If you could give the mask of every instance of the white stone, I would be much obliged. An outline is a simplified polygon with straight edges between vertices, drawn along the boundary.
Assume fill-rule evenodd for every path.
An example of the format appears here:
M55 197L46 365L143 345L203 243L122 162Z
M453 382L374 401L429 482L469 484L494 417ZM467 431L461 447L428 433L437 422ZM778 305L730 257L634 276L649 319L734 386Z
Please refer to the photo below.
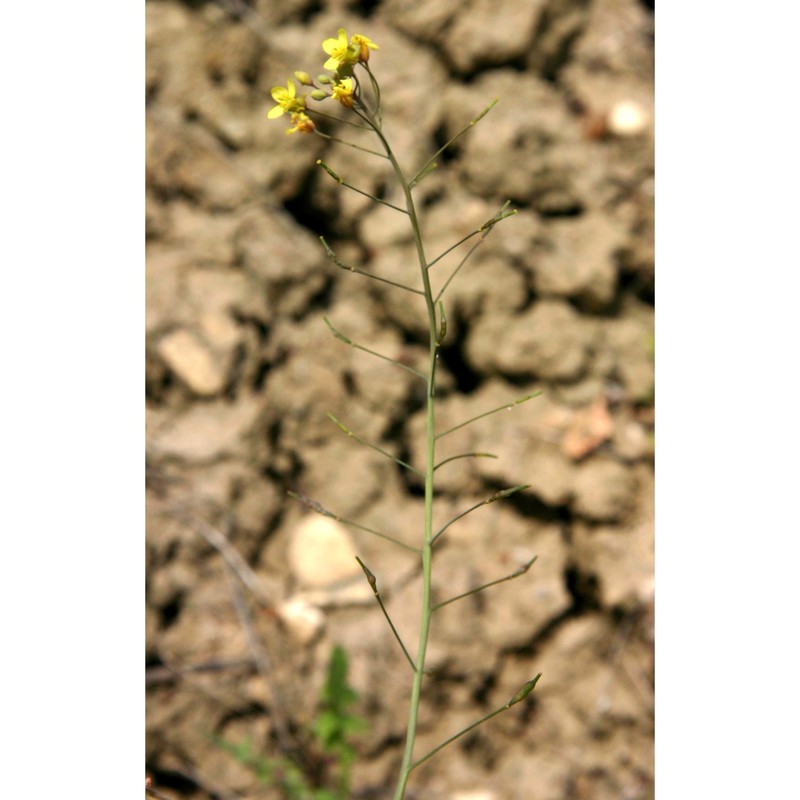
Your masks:
M225 372L208 348L188 330L179 329L163 337L157 346L159 354L166 364L191 390L200 395L211 396L220 392L224 387L226 380Z
M325 615L319 608L300 597L295 596L282 602L277 609L279 616L291 635L301 644L309 644L321 633L325 625Z
M636 136L644 132L649 122L649 115L641 105L631 100L624 100L615 104L608 113L607 124L609 132L617 136L624 137Z
M327 588L352 579L362 574L361 570L355 558L356 553L352 539L344 527L335 520L328 517L314 515L304 518L292 532L288 550L288 560L291 571L301 586L312 588Z

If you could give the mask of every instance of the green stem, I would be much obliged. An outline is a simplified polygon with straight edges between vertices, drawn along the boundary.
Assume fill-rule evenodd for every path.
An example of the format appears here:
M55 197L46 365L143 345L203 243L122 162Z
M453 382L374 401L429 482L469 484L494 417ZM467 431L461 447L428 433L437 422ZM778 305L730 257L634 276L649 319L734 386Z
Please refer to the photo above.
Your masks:
M431 593L433 522L433 499L435 456L435 375L439 344L436 311L419 224L409 182L400 166L377 121L369 112L362 108L362 113L373 127L383 146L403 191L417 252L428 318L429 338L429 356L426 376L427 390L424 534L422 553L422 605L418 648L411 693L405 748L393 800L403 800L409 776L414 764L413 758L420 701L432 612Z

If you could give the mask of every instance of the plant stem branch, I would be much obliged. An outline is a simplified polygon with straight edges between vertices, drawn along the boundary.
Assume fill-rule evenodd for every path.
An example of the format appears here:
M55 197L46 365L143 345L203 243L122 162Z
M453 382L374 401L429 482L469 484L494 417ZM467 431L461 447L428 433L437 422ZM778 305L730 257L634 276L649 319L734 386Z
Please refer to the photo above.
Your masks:
M348 428L332 414L328 412L328 416L335 425L348 436L362 444L377 452L401 466L409 470L422 477L423 473L418 469L412 465L402 460L397 458L387 451L367 441L354 433Z
M513 579L521 576L528 572L528 571L538 556L534 556L530 561L520 567L512 573L504 577L484 584L433 606L432 611L434 612L447 605L471 595L476 594L490 587Z
M332 518L341 523L369 533L391 542L396 545L419 555L421 552L420 548L416 548L380 531L368 527L349 519L340 516L327 510L317 502L303 495L289 490L287 494L303 503L307 507L324 516Z
M519 405L541 394L541 391L536 391L520 398L469 419L435 435L437 439L441 438L475 421L503 410L513 410L514 406Z
M480 725L507 710L517 703L524 699L533 689L541 676L541 672L533 679L527 682L513 698L509 702L478 720L446 740L411 765L411 770L422 764L438 752L462 736L470 732Z
M356 555L356 559L365 575L376 599L395 637L413 670L416 671L416 666L401 638L387 611L377 588L377 580L375 576L366 566L360 558Z
M447 522L432 538L431 543L435 542L439 537L443 533L453 524L473 511L479 508L510 496L518 492L529 488L530 484L513 487L496 493L490 497L475 504Z
M429 342L429 352L427 376L425 488L424 515L424 535L422 551L422 606L418 647L409 708L409 714L404 752L393 800L403 800L412 765L421 693L431 618L432 533L435 454L435 377L438 352L440 327L438 323L436 309L427 268L427 262L419 224L409 182L405 175L381 129L380 123L367 111L363 111L364 118L370 123L384 148L402 188L415 243L421 276L428 320Z
M443 460L435 465L434 470L438 470L442 466L452 461L464 458L473 457L498 458L498 456L494 454L486 452L470 452L452 456Z
M415 368L363 346L353 341L337 330L327 318L323 317L324 322L328 327L335 338L356 349L360 350L376 357L394 364L404 369L425 381L426 375Z
M376 202L391 208L404 214L408 213L405 209L388 202L354 186L343 179L331 168L324 162L318 159L316 163L338 183Z
M421 179L426 174L430 171L429 168L433 166L436 158L440 155L458 139L465 133L477 124L496 104L499 100L495 99L491 104L478 115L475 120L472 120L443 146L419 169L415 175L409 182L410 187L414 187Z
M421 290L407 286L361 269L342 263L327 243L324 237L320 236L319 238L330 260L340 268L396 287L415 294L421 295L425 294Z
M322 132L315 128L314 134L326 140L336 142L357 150L386 159L386 155L377 151L362 147L356 144L334 136Z

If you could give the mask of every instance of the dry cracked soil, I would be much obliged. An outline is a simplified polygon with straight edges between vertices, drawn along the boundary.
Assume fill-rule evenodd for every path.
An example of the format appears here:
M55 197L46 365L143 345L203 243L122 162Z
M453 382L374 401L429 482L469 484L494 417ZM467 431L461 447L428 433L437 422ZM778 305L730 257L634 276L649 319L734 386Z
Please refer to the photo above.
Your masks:
M265 780L221 743L236 743L274 764L293 760L313 787L329 786L334 765L310 735L333 647L343 647L366 731L353 735L352 800L389 799L402 751L411 673L353 556L357 553L375 574L401 638L415 644L420 581L416 554L311 511L292 491L343 517L411 543L419 540L424 503L417 476L343 434L326 416L329 411L358 435L413 465L424 459L425 398L416 376L336 340L322 318L351 339L414 368L425 364L427 345L424 308L390 285L337 269L317 240L323 234L342 261L403 284L418 281L414 244L403 216L337 184L314 164L320 158L365 192L400 202L383 161L319 136L285 133L285 119L267 120L271 90L299 68L316 76L325 57L319 44L342 27L379 43L369 62L382 85L385 129L406 168L421 164L496 97L498 105L451 149L416 190L428 252L442 252L511 201L519 213L496 227L461 270L446 294L448 329L439 364L438 423L444 429L536 390L541 396L442 438L439 457L488 450L499 457L453 460L440 471L436 507L439 524L508 485L531 484L527 491L477 510L449 528L434 556L434 599L440 601L506 575L537 555L527 574L445 607L434 619L419 731L420 754L508 700L536 672L544 675L529 699L464 737L413 772L408 800L642 800L653 797L654 666L653 409L653 8L640 0L218 0L147 0L147 303L146 326L147 478L147 774L160 798L296 800L308 796ZM344 138L346 126L326 120L319 129ZM442 262L438 285L458 261Z

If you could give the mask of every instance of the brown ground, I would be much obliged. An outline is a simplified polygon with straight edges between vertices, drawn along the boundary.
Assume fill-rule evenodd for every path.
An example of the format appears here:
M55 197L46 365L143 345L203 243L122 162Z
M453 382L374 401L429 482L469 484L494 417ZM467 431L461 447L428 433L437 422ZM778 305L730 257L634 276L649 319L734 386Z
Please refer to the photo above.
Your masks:
M270 90L298 68L317 74L325 57L319 43L340 28L367 34L381 46L370 62L383 87L385 127L404 166L418 165L497 96L499 104L418 188L430 254L439 252L486 220L510 197L520 214L500 224L459 275L446 296L449 330L441 362L440 423L446 427L540 388L543 396L443 439L440 454L489 449L500 458L457 461L441 471L439 519L446 519L505 486L531 483L527 492L478 510L449 529L437 554L435 580L440 600L506 574L535 554L538 558L528 575L446 608L435 617L418 750L424 751L507 700L535 672L544 675L530 699L456 743L413 774L408 797L427 800L637 800L653 797L653 257L652 10L638 0L373 0L260 0L247 4L147 1L147 281L148 527L147 540L147 772L164 798L284 798L216 744L215 735L273 757L291 751L324 781L325 763L306 739L333 644L344 646L369 732L358 736L352 798L390 798L405 725L410 672L360 574L353 575L347 541L308 545L307 510L285 492L296 489L337 513L413 542L419 535L422 501L414 477L343 435L325 416L329 410L361 436L419 465L424 402L414 376L334 340L321 317L355 340L414 366L425 357L424 317L404 293L335 268L314 237L323 233L342 259L401 282L415 281L414 253L401 216L337 185L314 164L321 156L349 182L392 199L382 161L315 137L284 134L286 123L266 120ZM418 595L414 556L360 531L348 531L356 551L377 575L395 622L414 652Z

